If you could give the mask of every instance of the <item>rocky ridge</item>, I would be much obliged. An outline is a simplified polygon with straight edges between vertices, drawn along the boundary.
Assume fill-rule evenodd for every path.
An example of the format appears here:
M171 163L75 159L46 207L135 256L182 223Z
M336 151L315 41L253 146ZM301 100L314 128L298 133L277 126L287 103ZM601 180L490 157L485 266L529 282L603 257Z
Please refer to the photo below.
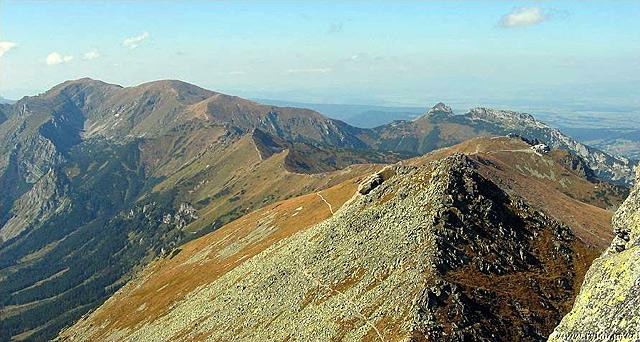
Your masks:
M358 193L340 208L330 208L334 215L324 221L275 242L256 254L252 254L213 279L183 294L173 302L159 304L146 294L165 290L167 283L156 277L174 267L178 269L226 255L216 249L216 242L197 258L193 254L178 255L176 260L151 269L112 297L105 305L61 334L60 340L154 341L183 339L234 340L288 339L299 340L424 340L459 341L472 339L509 340L544 340L571 305L577 283L582 279L578 265L587 263L584 243L577 239L568 226L548 216L511 191L507 192L479 172L482 160L461 153L418 166L396 165L382 170L363 182ZM132 305L139 307L123 315L116 312ZM276 224L268 230L274 234L285 228ZM231 232L224 227L218 233L228 237ZM185 284L172 282L172 286L184 289Z

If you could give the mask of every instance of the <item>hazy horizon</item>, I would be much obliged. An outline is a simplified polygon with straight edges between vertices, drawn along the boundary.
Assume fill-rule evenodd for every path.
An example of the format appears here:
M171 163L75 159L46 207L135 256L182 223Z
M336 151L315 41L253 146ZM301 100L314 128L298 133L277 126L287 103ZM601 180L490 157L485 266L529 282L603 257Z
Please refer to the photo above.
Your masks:
M354 2L299 3L295 2L189 2L189 6L178 3L154 1L136 2L61 2L3 1L0 5L0 96L13 100L42 92L65 80L88 77L128 86L159 79L178 79L210 89L245 97L301 102L401 106L426 106L437 101L465 104L528 107L552 105L563 109L595 105L633 110L640 108L640 99L636 90L640 84L640 25L636 19L640 13L640 2L616 2L615 7L604 3L560 2L407 2L388 4L376 1L365 8Z

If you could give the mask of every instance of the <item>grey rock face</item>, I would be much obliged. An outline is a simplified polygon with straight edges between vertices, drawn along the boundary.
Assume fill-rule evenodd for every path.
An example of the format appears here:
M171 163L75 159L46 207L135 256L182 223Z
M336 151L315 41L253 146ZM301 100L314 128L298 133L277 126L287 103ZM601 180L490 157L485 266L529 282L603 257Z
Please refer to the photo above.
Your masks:
M536 152L542 154L546 154L550 152L550 147L544 144L538 144L533 146L532 145L531 149Z
M64 186L60 181L58 168L63 163L64 158L51 141L38 134L20 136L18 131L15 135L5 136L6 142L11 147L5 150L4 163L0 164L0 186L4 194L0 199L0 241L5 241L17 236L31 224L45 220L56 212L65 211L66 205Z
M366 195L378 186L383 183L383 176L379 173L377 173L367 178L359 185L358 192L363 195Z
M640 295L640 184L636 184L635 188L614 216L613 221L615 236L610 248L591 265L583 283L580 292L570 313L566 315L550 337L550 341L598 340L605 341L636 341L640 339L640 307L639 303ZM640 169L637 175L640 181Z
M454 114L452 109L448 106L441 102L439 102L434 106L427 111L424 115L428 117L445 117L450 116Z

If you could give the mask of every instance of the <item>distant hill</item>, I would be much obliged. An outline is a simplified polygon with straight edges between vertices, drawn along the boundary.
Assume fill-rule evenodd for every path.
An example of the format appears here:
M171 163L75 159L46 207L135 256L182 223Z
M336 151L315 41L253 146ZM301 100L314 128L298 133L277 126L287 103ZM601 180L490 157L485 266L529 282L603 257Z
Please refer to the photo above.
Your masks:
M456 114L446 104L439 103L414 120L408 121L398 121L372 129L359 137L369 145L381 150L403 151L420 154L459 143L468 139L481 136L498 136L510 134L517 134L532 140L534 139L551 147L566 150L583 159L588 167L592 169L598 178L628 185L632 184L634 180L634 169L638 162L624 157L612 156L604 152L581 143L556 129L549 126L542 122L537 120L530 114L504 110L498 110L480 107L471 109L463 114Z
M15 101L4 98L0 96L0 104L10 104L15 103Z
M313 109L335 119L343 121L353 126L364 128L372 128L384 125L396 120L411 120L419 116L425 110L421 107L404 107L400 106L396 107L386 106L364 105L340 104L325 104L309 103L264 99L255 99L261 103L282 106L287 106L307 108Z
M263 100L274 104L307 106L356 126L371 129L362 131L358 137L370 147L380 150L389 150L419 155L443 147L447 147L473 137L503 135L514 133L548 144L553 147L568 150L584 159L600 178L630 185L634 179L633 170L637 163L635 149L637 143L633 132L605 140L585 140L593 144L596 149L578 141L585 141L584 131L573 129L567 129L577 140L555 128L549 126L528 114L511 111L477 107L464 114L456 114L448 107L442 103L426 111L413 107L386 107L376 106L300 103L271 100Z

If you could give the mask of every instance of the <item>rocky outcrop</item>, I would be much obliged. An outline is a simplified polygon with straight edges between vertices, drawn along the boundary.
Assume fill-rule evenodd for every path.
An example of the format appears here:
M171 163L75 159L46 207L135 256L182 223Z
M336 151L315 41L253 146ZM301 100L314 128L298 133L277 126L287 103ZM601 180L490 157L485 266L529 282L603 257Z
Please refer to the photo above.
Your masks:
M51 217L51 216L69 209L70 205L70 199L66 196L64 185L60 181L55 171L52 169L43 176L26 192L19 197L15 202L10 212L10 218L0 228L0 242L6 241L18 235L29 226L45 221Z
M573 308L570 313L566 315L550 337L549 341L584 341L588 340L613 341L637 341L640 337L640 197L640 184L636 184L635 188L624 203L618 210L613 219L614 231L616 235L609 249L600 257L594 261L587 274ZM640 168L637 176L640 181Z
M8 240L20 234L29 226L45 220L55 213L66 209L68 201L64 199L65 195L64 183L60 178L58 169L65 159L51 141L38 134L21 136L19 131L11 135L2 137L3 143L10 144L3 155L4 162L0 164L0 188L3 194L0 198L0 242Z
M537 144L531 147L531 149L537 153L542 154L546 154L550 152L551 150L548 145L542 144Z
M359 194L366 195L378 186L384 181L382 174L378 173L377 173L370 176L360 183L358 190Z

